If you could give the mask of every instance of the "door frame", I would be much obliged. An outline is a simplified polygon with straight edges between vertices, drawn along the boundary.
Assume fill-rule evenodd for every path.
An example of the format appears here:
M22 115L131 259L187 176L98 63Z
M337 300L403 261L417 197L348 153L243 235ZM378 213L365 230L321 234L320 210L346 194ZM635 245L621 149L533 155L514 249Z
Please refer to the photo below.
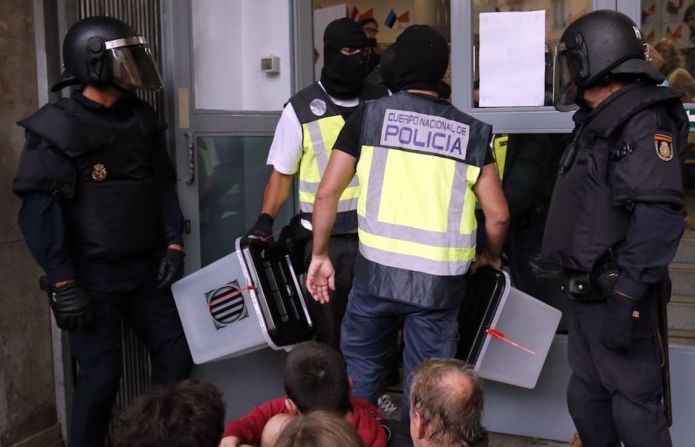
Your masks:
M228 111L195 109L192 37L192 0L161 0L164 80L166 91L167 119L170 124L168 134L168 147L172 148L177 170L177 185L179 200L185 219L186 273L197 270L201 267L199 210L196 165L197 153L196 138L201 135L254 136L272 136L282 111ZM291 94L295 93L313 82L313 17L311 0L285 0L289 2L291 73ZM297 210L297 198L293 195L291 206Z

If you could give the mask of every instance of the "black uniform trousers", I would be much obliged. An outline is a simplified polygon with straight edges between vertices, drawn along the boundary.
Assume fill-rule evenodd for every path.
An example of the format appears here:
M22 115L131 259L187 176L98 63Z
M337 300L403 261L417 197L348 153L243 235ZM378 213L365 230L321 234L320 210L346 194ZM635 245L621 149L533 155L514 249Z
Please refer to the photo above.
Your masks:
M350 234L332 235L329 241L329 256L335 270L335 291L329 291L330 301L326 304L321 304L310 298L307 302L311 318L315 328L317 341L328 344L338 350L340 349L340 340L341 326L353 280L355 259L358 251L358 238L357 233ZM306 244L305 257L307 268L310 262L313 245L312 240Z
M632 345L622 350L611 350L601 341L602 327L606 323L607 309L605 301L592 302L568 300L569 345L568 352L572 374L567 392L569 411L585 447L620 447L622 441L625 447L653 447L672 446L662 401L662 374L660 364L662 357L658 341L656 319L656 299L650 291L639 306L640 318L635 322Z
M70 347L78 365L77 381L72 407L72 416L69 434L69 447L102 446L107 432L114 400L119 388L122 366L121 321L126 319L149 351L151 360L151 378L153 386L174 383L189 377L192 361L172 294L169 288L163 290L157 289L154 280L156 272L153 267L152 280L144 282L134 289L121 293L104 294L91 292L95 321L86 331L70 332Z

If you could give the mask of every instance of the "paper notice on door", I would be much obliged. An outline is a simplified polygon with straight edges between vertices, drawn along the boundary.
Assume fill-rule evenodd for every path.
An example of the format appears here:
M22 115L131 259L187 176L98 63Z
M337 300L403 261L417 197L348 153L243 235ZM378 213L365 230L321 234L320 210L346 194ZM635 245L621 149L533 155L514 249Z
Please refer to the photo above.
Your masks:
M480 107L539 106L544 105L545 85L545 11L480 13L480 52L479 65L480 81L479 85Z

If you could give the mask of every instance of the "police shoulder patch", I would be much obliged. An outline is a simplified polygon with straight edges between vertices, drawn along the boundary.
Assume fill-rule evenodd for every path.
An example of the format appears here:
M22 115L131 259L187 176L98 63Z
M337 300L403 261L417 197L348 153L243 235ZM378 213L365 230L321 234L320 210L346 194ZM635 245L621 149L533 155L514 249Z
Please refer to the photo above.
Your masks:
M673 157L673 151L672 138L669 136L664 134L656 133L654 136L654 141L656 153L659 158L664 161L670 161Z
M310 109L313 114L317 116L322 116L326 113L327 107L326 103L324 100L316 98L316 99L312 100L310 104Z

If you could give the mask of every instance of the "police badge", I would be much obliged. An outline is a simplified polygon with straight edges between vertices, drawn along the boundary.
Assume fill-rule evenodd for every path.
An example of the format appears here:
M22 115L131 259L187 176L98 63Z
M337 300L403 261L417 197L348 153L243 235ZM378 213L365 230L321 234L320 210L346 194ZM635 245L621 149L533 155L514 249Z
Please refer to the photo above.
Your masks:
M100 182L105 180L108 174L106 169L104 165L100 163L96 163L98 164L94 164L92 169L91 176L92 180L96 182Z
M655 142L655 148L657 155L661 160L666 161L670 161L673 157L672 137L662 134L655 134L654 138Z
M317 99L312 100L310 104L310 109L314 115L318 116L322 116L326 113L327 107L326 102L321 99L315 98Z

